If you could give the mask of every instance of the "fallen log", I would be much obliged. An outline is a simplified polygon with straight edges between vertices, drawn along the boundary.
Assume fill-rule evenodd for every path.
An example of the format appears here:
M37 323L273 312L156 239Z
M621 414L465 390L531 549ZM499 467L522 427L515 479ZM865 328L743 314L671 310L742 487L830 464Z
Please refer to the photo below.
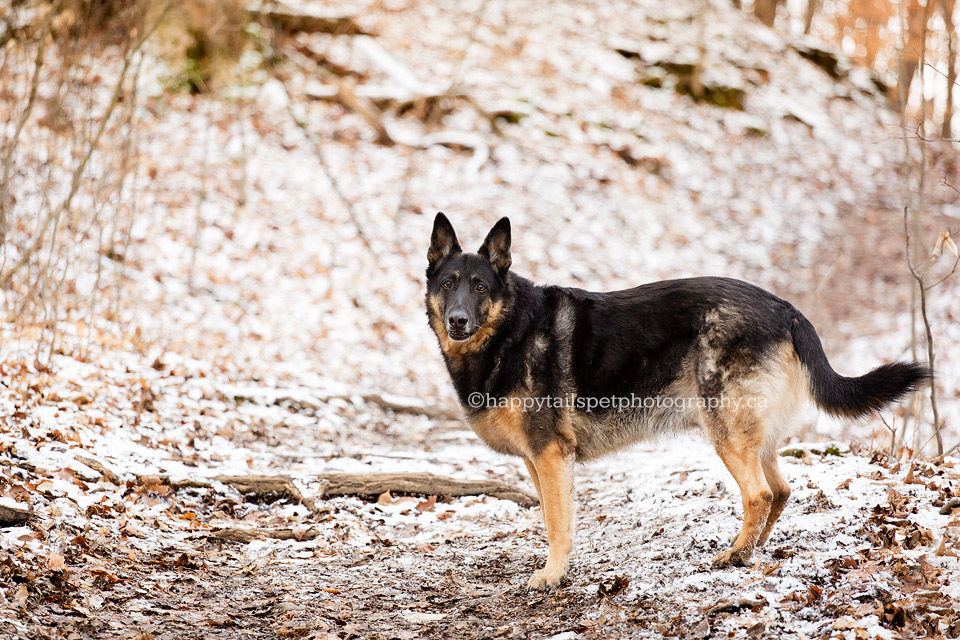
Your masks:
M378 473L348 474L344 473L321 476L321 488L318 498L325 498L343 496L353 496L368 499L375 499L384 493L389 492L394 495L408 495L452 497L483 495L510 500L528 508L537 505L539 501L536 496L506 483L495 480L482 480L460 479L426 473Z
M285 499L302 504L311 511L315 511L315 506L313 500L302 495L289 477L285 476L244 475L246 476L216 476L215 480L232 487L249 499L261 502L272 502Z

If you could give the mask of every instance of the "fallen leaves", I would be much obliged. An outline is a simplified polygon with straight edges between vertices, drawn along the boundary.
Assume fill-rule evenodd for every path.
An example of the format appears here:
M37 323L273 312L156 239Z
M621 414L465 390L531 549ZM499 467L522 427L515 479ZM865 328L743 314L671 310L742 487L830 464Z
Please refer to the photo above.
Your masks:
M624 591L629 585L630 581L628 577L620 575L614 577L612 581L608 584L601 581L598 584L598 594L602 597L613 597Z

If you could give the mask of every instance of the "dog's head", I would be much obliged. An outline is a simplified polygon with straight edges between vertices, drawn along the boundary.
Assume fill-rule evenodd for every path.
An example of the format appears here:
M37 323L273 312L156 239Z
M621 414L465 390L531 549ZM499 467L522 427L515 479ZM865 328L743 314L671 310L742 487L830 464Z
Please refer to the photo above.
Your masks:
M481 343L494 331L501 321L510 296L509 278L511 233L509 220L505 217L499 220L490 231L477 254L463 253L452 225L443 213L438 213L435 219L428 256L427 283L427 306L432 325L445 351L450 351L459 343Z

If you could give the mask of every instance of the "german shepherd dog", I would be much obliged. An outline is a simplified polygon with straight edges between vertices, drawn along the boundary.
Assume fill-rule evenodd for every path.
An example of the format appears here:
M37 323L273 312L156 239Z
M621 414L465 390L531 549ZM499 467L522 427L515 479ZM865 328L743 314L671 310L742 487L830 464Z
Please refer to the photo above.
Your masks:
M798 408L809 398L828 413L857 419L907 395L931 375L928 369L915 362L886 363L861 377L839 376L828 362L814 327L794 306L764 290L733 278L703 277L656 282L621 291L600 293L559 286L539 286L511 271L511 232L508 218L499 219L476 254L463 252L451 223L442 212L436 215L428 256L426 304L428 317L469 424L493 450L522 457L540 499L549 542L546 564L529 578L529 588L546 589L557 586L567 569L574 536L573 462L590 460L650 437L704 426L716 450L741 489L744 514L742 528L731 547L713 558L713 566L746 565L756 547L765 543L791 492L778 471L777 441L793 426Z

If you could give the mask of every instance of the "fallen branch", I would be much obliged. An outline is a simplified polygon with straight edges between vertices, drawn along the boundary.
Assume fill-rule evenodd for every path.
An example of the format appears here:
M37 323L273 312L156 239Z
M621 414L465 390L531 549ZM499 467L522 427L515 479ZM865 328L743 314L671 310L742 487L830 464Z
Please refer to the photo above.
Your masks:
M442 407L431 407L405 397L397 396L390 394L368 393L360 396L364 402L399 413L422 415L435 419L454 420L461 418L461 411Z
M213 488L212 482L218 482L233 487L247 499L256 503L284 500L304 505L312 512L316 511L314 500L302 495L290 478L286 476L247 475L243 476L216 476L209 481L205 480L189 479L173 481L166 476L142 476L138 478L139 482L146 485L155 484L166 485L175 490L180 490L190 488Z
M318 498L326 498L342 496L353 496L368 499L373 499L387 492L396 495L410 495L456 497L478 495L486 495L497 498L510 500L522 506L531 507L539 503L537 497L506 483L494 480L482 480L458 479L426 473L367 473L365 474L330 474L320 477L321 489Z
M34 516L30 510L10 506L0 505L0 527L10 527L23 526Z
M241 543L248 543L254 540L266 538L284 540L293 540L304 541L313 540L321 534L317 529L309 529L302 531L296 531L290 528L269 529L230 527L225 527L206 534L206 537Z
M334 35L355 35L367 33L355 22L355 16L337 11L329 8L323 9L313 8L308 12L300 9L296 9L275 1L250 5L246 9L246 13L253 20L265 20L275 27L288 33L300 32L309 33L326 33Z
M394 144L394 140L388 132L383 122L383 115L380 109L370 101L356 93L356 82L350 78L339 80L336 86L336 92L335 99L347 109L357 112L377 132L377 143L387 146Z
M90 468L100 473L115 485L120 485L121 482L118 474L111 470L102 463L95 459L90 457L78 454L74 454L74 458L78 461Z
M386 50L374 39L368 36L358 36L352 40L353 47L362 53L368 60L372 64L394 82L416 96L447 93L445 89L437 85L432 85L422 81L406 66Z
M248 399L254 399L266 404L287 405L299 409L317 410L333 400L343 400L348 401L358 398L366 403L399 413L422 415L439 420L457 420L462 415L458 408L439 406L429 406L416 399L388 393L355 391L321 394L300 393L295 389L272 389L255 387L221 386L217 389L225 396L239 402Z
M714 605L707 610L707 615L712 616L721 613L735 613L745 609L750 609L756 611L767 605L767 600L761 597L759 600L741 599L734 601L722 601Z

